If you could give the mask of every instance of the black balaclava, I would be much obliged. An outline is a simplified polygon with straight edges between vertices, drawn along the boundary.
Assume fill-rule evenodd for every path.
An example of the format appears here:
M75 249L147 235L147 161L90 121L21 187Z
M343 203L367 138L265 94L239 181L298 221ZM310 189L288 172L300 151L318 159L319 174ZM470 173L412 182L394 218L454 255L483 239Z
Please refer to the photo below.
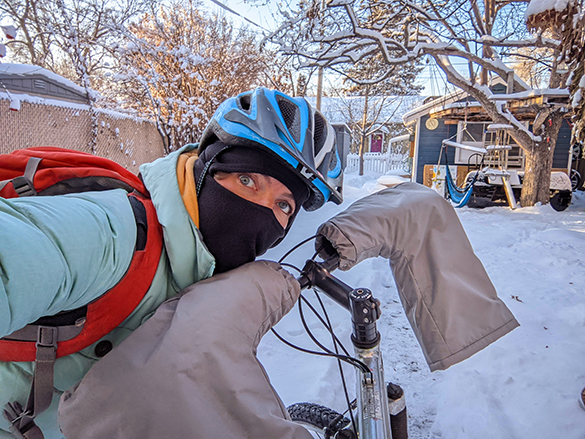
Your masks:
M216 260L215 273L225 272L255 259L277 243L286 235L301 206L309 198L309 189L295 173L258 148L241 146L231 147L217 141L205 149L196 162L194 167L198 196L200 229L205 244ZM233 193L216 182L212 175L218 172L247 172L268 175L278 180L290 190L295 200L295 210L285 230L279 223L272 210L244 199Z

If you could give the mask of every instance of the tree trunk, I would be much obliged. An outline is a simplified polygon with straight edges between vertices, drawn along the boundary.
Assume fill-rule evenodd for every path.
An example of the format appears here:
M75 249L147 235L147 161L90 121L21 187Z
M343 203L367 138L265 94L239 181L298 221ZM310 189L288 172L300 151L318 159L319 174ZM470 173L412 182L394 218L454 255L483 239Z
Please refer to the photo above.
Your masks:
M361 137L361 139L358 154L359 152L359 176L363 175L364 171L364 153L366 137L364 132L362 132Z
M366 144L367 134L366 126L367 124L368 102L369 96L369 89L366 90L364 105L364 109L362 121L361 132L361 140L359 150L359 176L363 175L364 171L364 153Z
M522 207L534 206L537 203L548 204L550 200L550 179L552 168L553 157L559 130L563 120L563 115L557 112L550 115L543 124L541 130L542 142L535 142L533 148L525 148L525 172L521 195L521 203Z
M521 203L522 207L534 206L538 202L545 204L549 203L550 195L550 177L552 166L552 154L545 141L535 145L533 151L525 154L525 172L521 195Z

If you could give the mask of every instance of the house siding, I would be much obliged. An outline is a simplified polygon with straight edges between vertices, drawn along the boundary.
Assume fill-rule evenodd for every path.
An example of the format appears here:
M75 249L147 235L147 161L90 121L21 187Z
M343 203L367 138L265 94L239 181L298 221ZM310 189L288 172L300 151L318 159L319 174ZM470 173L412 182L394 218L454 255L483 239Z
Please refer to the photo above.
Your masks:
M439 125L436 129L431 131L426 128L425 124L429 117L427 114L421 118L419 141L417 172L417 183L423 184L424 164L437 164L439 157L443 140L448 139L455 135L457 131L457 125L446 125L443 120L439 119ZM448 148L448 154L447 156L449 163L454 163L455 153L455 148ZM444 157L441 162L444 163Z

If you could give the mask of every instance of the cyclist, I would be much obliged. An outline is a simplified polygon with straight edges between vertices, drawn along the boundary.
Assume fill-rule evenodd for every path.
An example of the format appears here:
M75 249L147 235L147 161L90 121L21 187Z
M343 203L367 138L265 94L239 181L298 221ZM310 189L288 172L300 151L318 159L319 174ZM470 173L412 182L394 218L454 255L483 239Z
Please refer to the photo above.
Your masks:
M164 238L164 250L155 276L144 298L124 322L90 347L56 360L53 386L54 392L50 407L36 418L29 431L13 432L17 437L40 438L38 427L47 438L60 437L56 413L60 394L78 384L94 364L142 324L162 303L190 285L216 274L225 272L252 261L285 237L302 205L308 211L317 209L330 200L340 204L342 173L334 141L334 132L323 116L301 98L292 98L277 91L260 88L229 99L221 104L205 131L199 145L188 145L165 157L141 166L141 174L155 207ZM42 317L83 307L108 291L123 277L132 259L137 237L136 219L125 192L117 189L103 192L89 192L52 197L27 197L0 201L0 337L5 337ZM26 407L34 363L0 362L0 405L15 401ZM279 282L289 282L289 276L273 265L265 265ZM10 437L8 420L0 419L0 438ZM251 277L243 273L238 283L249 281ZM216 315L221 318L221 305Z

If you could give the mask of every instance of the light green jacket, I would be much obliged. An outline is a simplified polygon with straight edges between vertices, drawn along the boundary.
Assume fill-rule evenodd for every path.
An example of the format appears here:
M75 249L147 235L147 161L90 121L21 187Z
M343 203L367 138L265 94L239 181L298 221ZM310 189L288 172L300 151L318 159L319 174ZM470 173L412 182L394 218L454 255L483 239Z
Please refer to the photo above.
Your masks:
M59 196L0 199L0 338L41 317L80 307L92 301L114 286L124 275L131 261L136 238L136 226L134 216L125 191L119 189L105 192L92 192ZM215 261L202 242L201 236L186 211L179 192L176 174L176 164L180 153L193 149L197 145L188 145L165 157L140 167L144 182L151 195L164 235L164 250L155 277L149 290L134 312L117 328L101 339L111 341L114 347L151 316L160 304L189 285L212 275ZM95 344L80 352L57 359L55 366L54 396L52 406L37 418L37 423L43 431L46 439L62 438L58 430L56 411L60 394L78 383L97 360ZM32 363L0 363L0 406L15 400L25 405L30 387ZM0 416L0 438L10 438L7 421Z

